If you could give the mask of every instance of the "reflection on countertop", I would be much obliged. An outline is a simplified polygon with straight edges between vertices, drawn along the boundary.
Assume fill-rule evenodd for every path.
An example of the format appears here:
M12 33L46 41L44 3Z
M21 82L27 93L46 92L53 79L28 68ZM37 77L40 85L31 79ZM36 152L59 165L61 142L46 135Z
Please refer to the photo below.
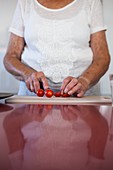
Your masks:
M0 170L8 169L13 170L76 170L108 170L106 169L112 170L113 168L112 155L113 157L113 140L110 138L112 134L111 125L113 129L113 126L111 120L113 116L112 110L112 106L99 106L77 105L73 106L69 105L48 105L26 104L21 105L17 104L14 109L6 114L0 123L2 134L1 136L3 143L0 142L0 151L2 146L2 151L0 154L0 158L2 162Z
M1 113L13 110L13 107L9 105L3 104L5 103L0 103L0 113Z

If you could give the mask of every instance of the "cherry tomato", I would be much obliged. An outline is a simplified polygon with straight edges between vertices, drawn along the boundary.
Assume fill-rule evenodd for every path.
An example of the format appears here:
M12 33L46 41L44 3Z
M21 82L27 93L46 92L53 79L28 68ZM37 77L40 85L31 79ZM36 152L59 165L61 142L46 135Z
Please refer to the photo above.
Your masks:
M67 93L64 93L60 96L65 97L69 97L71 96Z
M39 89L38 91L37 89L37 96L42 97L44 96L44 90L43 89Z
M61 92L60 91L58 92L54 92L54 96L56 97L60 97L61 96Z
M54 93L53 92L51 89L48 89L46 90L45 91L46 98L47 96L48 98L52 97Z

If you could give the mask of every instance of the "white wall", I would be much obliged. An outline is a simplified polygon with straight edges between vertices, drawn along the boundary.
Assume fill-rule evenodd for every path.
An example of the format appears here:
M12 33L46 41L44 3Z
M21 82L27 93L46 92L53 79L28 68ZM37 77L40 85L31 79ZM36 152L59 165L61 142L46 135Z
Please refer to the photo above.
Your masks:
M17 1L18 0L0 0L0 24L1 22L0 31L0 91L9 91L14 92L18 90L18 82L10 75L6 72L4 68L2 63L2 59L4 55L4 51L5 52L8 40L8 29L11 22L11 21L13 14ZM110 67L107 73L102 77L101 82L101 91L102 95L109 95L110 93L109 77L109 73L112 73L113 71L113 61L112 57L113 53L113 14L112 10L113 6L113 0L103 0L103 4L104 12L105 22L108 28L107 32L106 32L109 48L111 56L111 62Z
M17 1L18 0L0 0L0 46L3 46L7 44L8 40L8 30L10 23L12 19L13 14Z
M109 78L109 74L112 73L113 73L113 56L112 58L113 54L113 0L103 0L104 15L105 21L106 24L108 29L107 30L106 34L107 36L107 40L108 44L111 57L111 61L110 66L108 71L101 80L101 91L103 95L107 95L110 94L110 89Z
M9 92L16 93L18 90L19 85L19 81L17 80L10 74L5 70L3 63L4 51L3 49L3 52L0 52L0 92Z
M6 49L8 41L9 35L9 31L8 33L9 26L11 22L14 11L17 1L18 0L0 0L0 92L14 92L14 93L18 91L18 86L19 82L11 75L5 70L3 63L3 59Z

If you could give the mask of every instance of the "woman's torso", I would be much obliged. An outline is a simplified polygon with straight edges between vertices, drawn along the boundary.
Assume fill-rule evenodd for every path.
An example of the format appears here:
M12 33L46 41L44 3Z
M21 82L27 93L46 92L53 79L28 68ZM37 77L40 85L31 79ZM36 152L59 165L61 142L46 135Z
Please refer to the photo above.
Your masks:
M27 6L27 10L25 18L25 32L24 34L27 45L24 52L22 56L22 60L24 63L29 65L38 71L43 71L47 77L53 82L58 83L62 83L63 79L70 75L71 76L77 77L91 64L93 55L90 47L89 46L90 36L90 32L89 23L87 13L84 9L84 0L74 1L61 8L57 9L53 9L47 8L39 3L37 0L33 0L29 6Z
M87 69L92 62L93 58L93 54L91 49L89 46L90 37L91 33L90 26L90 10L89 5L87 0L76 0L72 1L72 0L60 2L60 0L56 1L55 5L51 5L50 0L48 1L27 0L21 1L23 6L23 11L24 33L24 37L26 42L26 46L22 56L22 62L32 67L38 71L43 71L48 79L50 80L50 88L56 86L59 88L64 78L68 76L78 77L80 75Z

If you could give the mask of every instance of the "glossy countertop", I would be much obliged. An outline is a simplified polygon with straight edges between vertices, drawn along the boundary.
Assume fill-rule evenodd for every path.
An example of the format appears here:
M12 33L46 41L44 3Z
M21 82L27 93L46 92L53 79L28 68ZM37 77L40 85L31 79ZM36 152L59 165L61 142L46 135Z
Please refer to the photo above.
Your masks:
M0 103L0 170L113 170L113 107L110 105L55 105L31 104L8 104Z

